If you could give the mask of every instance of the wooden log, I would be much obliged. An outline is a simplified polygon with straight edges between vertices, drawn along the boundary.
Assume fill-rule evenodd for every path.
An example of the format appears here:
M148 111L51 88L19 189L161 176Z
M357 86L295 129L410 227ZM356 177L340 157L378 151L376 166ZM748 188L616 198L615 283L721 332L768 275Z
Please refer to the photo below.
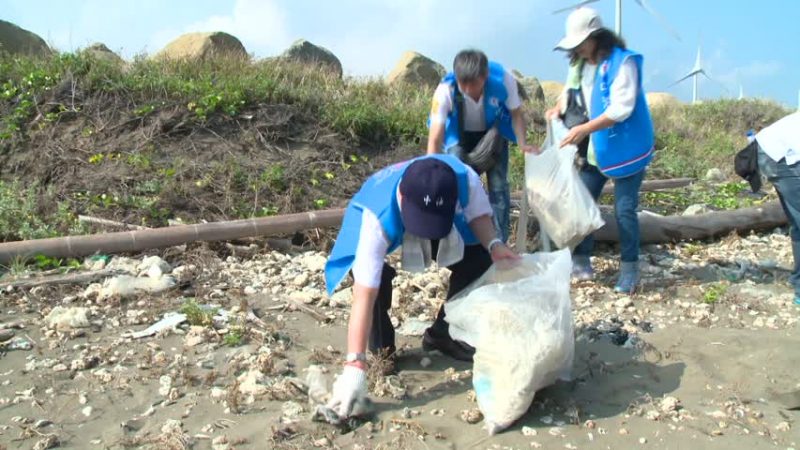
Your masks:
M760 206L726 211L718 211L690 216L661 216L650 213L639 213L641 243L648 244L708 239L727 235L733 232L744 233L752 231L767 230L786 225L787 219L779 202L775 201ZM603 212L606 225L594 233L596 241L618 242L618 229L613 213Z
M644 180L639 192L648 192L671 189L688 186L695 182L695 179L691 178L678 178L674 179L654 180ZM614 186L612 181L604 186L602 193L605 194L613 195L614 191ZM512 199L518 201L521 199L523 191L516 191L512 193Z
M95 217L82 215L78 215L78 221L84 223L99 225L116 228L123 228L133 230L139 230L150 229L147 227L125 223L102 218Z

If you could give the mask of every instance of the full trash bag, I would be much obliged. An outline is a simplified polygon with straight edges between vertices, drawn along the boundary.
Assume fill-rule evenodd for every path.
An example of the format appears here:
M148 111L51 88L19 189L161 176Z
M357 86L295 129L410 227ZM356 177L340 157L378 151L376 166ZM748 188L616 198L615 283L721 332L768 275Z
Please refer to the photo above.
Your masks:
M590 234L604 225L599 208L580 178L574 162L578 149L574 144L559 149L559 144L568 131L560 120L555 119L548 124L547 134L542 153L538 155L527 153L525 157L525 181L529 206L538 220L541 228L558 248L574 247Z
M446 319L449 323L451 336L475 347L473 381L479 407L484 416L486 429L492 435L510 426L527 411L537 390L552 384L558 379L570 380L574 354L574 340L570 293L571 254L566 249L555 252L524 255L520 263L507 270L493 266L481 277L445 305Z

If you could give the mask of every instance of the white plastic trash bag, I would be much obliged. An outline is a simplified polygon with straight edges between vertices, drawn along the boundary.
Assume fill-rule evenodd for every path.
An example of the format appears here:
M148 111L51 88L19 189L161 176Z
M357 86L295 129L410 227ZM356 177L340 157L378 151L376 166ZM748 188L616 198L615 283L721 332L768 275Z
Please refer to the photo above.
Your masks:
M577 148L574 144L559 149L559 144L568 131L560 120L553 120L548 126L548 130L542 153L538 155L532 154L525 154L525 180L529 206L538 220L541 228L559 248L573 247L579 243L587 236L604 225L599 208L580 178L574 164Z
M449 323L451 336L476 348L473 371L473 383L479 407L485 418L485 424L490 436L510 426L528 410L536 391L553 383L558 379L570 380L574 354L574 340L570 293L571 253L565 249L555 252L524 255L520 264L510 269L500 270L493 266L479 279L465 289L445 305L446 319Z

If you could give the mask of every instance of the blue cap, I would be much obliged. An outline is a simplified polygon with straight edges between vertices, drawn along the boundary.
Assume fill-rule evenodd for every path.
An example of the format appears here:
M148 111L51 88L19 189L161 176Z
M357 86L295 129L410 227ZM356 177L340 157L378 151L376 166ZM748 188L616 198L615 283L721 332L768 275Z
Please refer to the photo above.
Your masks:
M401 198L400 206L403 223L407 231L416 236L426 239L440 239L446 237L450 232L453 225L458 194L458 190L456 174L448 164L435 158L421 158L410 164L403 175L399 187Z

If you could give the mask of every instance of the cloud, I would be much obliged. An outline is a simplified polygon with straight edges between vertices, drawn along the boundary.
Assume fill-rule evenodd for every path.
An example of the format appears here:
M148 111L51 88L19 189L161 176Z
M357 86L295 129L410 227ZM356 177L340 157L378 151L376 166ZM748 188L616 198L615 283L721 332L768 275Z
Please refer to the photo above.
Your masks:
M202 20L188 25L179 29L168 29L157 32L151 40L151 49L156 52L172 40L184 33L196 32L223 31L232 34L241 40L248 52L255 53L263 56L278 52L286 48L291 42L291 36L288 31L287 22L288 17L284 9L274 0L236 0L230 13L223 15L214 15Z

